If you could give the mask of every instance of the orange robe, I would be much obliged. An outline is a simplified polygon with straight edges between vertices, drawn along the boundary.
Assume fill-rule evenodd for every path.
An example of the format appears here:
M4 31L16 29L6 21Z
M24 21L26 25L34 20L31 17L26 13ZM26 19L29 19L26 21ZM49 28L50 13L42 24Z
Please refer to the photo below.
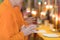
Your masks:
M1 3L0 6L0 40L24 40L24 36L23 32L19 32L19 30L21 27L21 26L25 24L24 19L23 21L22 15L18 10L18 8L13 8L9 1L7 0L3 0L5 1ZM20 14L19 15L19 13L20 13Z
M14 10L15 8L16 15L18 19L18 22L19 26L26 25L24 26L28 26L28 23L24 21L24 18L23 20L22 15L20 11L19 7L15 7ZM28 36L26 36L25 35L24 40L28 40ZM20 14L20 15L19 16L19 14Z

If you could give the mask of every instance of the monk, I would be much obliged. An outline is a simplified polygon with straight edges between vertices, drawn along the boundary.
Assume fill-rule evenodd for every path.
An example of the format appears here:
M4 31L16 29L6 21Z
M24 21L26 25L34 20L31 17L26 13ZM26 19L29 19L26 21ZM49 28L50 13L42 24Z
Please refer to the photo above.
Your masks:
M24 0L2 0L2 2L0 4L0 40L26 40L24 39L26 35L27 36L32 33L33 33L32 29L33 31L36 27L36 25L30 25L27 27L25 26L26 24L24 20L20 11L21 5L23 1Z

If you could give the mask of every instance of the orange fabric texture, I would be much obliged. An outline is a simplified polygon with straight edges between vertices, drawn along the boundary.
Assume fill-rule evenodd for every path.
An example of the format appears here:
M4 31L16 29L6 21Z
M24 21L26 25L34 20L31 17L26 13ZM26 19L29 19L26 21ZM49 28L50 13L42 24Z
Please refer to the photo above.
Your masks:
M27 24L29 23L25 22L23 17L20 11L19 7L16 7L14 8L15 10L18 21L18 24L21 26L25 24L25 26L29 25Z
M8 0L4 0L4 2L0 4L0 40L24 40L24 35L21 31L20 33L19 30L24 23L25 23L22 17L22 15L19 11L18 8L13 8L9 1Z
M21 26L25 24L26 27L28 25L24 20L22 17L22 15L19 9L19 7L15 7L16 17L17 15L18 21L18 25ZM25 35L24 40L28 40L28 36L26 36ZM19 14L20 12L20 16Z

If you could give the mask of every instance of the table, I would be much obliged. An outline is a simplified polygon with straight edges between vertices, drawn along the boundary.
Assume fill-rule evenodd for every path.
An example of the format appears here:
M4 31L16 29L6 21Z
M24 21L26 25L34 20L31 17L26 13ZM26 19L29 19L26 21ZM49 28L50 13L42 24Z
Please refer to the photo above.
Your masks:
M49 26L41 25L36 29L39 30L45 30L49 35L50 33L54 33L56 32L51 31ZM37 33L37 35L38 35L44 39L45 40L60 40L60 37L55 38L51 38L43 36L42 33ZM56 33L57 34L59 35L60 33Z

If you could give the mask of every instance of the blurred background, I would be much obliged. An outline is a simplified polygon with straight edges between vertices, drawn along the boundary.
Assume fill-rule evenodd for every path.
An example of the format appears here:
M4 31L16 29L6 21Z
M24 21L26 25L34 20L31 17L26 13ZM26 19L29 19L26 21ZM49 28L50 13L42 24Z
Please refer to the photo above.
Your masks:
M24 0L23 7L22 8L23 16L26 21L27 21L31 16L33 20L32 23L37 25L39 30L39 26L43 25L42 26L42 29L44 25L45 27L46 25L48 26L44 28L44 29L48 28L49 24L51 27L50 26L51 30L51 31L56 32L60 32L60 0ZM36 34L32 34L28 37L32 40L44 40L44 38L42 37L40 37ZM51 38L51 40L52 40L52 39ZM54 38L54 40L55 40L55 39Z

